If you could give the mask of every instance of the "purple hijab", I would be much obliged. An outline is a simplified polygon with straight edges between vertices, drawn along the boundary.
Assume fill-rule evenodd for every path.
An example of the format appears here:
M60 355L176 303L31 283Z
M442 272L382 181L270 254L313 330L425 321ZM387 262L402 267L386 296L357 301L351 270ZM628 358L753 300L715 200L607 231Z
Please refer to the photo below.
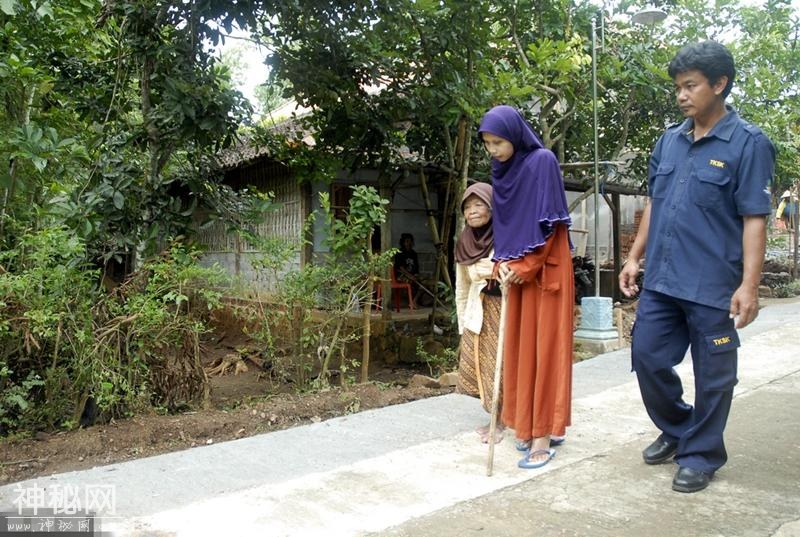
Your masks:
M495 106L483 116L478 133L489 133L513 142L514 155L507 162L492 161L494 256L494 261L503 261L521 258L546 242L553 232L557 223L571 224L561 171L556 156L546 148L517 110L509 106Z

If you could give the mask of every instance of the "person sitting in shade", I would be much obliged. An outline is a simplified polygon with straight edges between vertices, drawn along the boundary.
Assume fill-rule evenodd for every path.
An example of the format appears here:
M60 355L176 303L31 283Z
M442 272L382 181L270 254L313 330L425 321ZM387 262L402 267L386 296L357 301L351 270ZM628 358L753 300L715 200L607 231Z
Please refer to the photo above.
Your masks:
M402 233L399 243L400 250L394 257L394 263L395 273L398 280L412 283L416 282L419 271L419 264L418 255L414 248L414 236L410 233Z

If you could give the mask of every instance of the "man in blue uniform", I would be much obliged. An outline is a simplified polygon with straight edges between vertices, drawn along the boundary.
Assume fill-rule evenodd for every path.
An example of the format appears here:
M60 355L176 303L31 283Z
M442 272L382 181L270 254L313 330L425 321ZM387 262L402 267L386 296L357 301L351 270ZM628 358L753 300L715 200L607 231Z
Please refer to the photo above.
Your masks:
M645 276L633 333L632 363L647 412L662 434L642 452L646 464L658 464L674 458L679 465L671 487L678 492L702 491L727 459L723 436L737 378L738 329L750 324L758 314L758 290L766 244L766 217L770 212L769 185L773 174L775 150L768 138L757 128L743 121L725 101L736 75L731 53L719 43L702 42L683 47L669 64L669 73L675 84L677 103L687 120L668 128L656 144L649 165L649 197L637 236L619 278L621 291L630 298L640 291L635 283L643 253L646 261ZM694 406L684 402L682 381L673 368L683 360L687 347L691 347L696 392Z

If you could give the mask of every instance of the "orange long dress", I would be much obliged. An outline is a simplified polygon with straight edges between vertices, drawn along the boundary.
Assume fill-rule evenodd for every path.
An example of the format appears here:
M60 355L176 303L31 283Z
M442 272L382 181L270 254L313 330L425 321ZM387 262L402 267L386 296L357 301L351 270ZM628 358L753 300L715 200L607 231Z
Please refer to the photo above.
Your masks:
M509 265L526 283L509 286L503 368L503 403L502 420L505 425L514 429L517 438L523 440L551 435L563 436L571 422L574 280L567 225L557 224L556 229L543 245L521 259L510 261Z

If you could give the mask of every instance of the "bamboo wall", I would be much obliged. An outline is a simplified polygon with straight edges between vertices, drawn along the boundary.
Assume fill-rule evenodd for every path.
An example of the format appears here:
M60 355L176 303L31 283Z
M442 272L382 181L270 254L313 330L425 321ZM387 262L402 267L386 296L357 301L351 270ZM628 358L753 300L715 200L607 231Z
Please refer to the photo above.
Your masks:
M226 173L226 183L236 190L247 188L274 194L274 202L280 206L269 213L263 222L252 226L252 230L261 237L282 239L298 242L301 236L308 204L303 188L297 184L286 167L278 163L263 159L250 165ZM265 293L275 290L276 276L254 268L252 262L262 254L257 247L243 240L235 234L227 232L225 225L219 221L198 232L198 240L206 249L203 264L219 263L236 279L245 295L249 291ZM278 272L277 279L290 270L299 268L304 261L305 253L300 247L293 259Z

